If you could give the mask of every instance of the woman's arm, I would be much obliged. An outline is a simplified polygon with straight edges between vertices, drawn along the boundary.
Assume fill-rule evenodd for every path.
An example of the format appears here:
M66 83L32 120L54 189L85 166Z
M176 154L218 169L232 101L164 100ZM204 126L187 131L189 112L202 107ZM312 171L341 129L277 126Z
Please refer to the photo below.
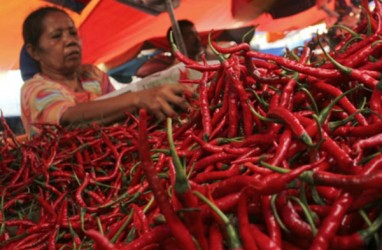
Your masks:
M186 92L190 92L193 90L190 86L179 84L168 84L136 92L129 92L110 98L101 100L97 100L84 103L80 103L67 109L62 115L60 121L61 126L86 121L94 121L103 124L109 124L115 122L124 118L127 112L131 113L136 111L141 108L147 109L149 113L155 116L159 119L164 119L167 117L176 115L175 106L179 107L183 109L187 109L188 105L183 95Z

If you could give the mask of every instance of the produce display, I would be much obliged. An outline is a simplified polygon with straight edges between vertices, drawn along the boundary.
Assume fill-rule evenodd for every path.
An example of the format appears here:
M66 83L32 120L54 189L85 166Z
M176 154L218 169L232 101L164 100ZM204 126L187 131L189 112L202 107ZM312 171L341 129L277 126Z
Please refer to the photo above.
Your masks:
M41 133L21 143L2 120L5 129L0 140L0 249L121 249L125 250L178 249L283 249L287 250L312 249L377 249L380 245L380 236L382 221L382 80L382 42L382 4L377 0L373 11L363 4L363 17L354 29L339 26L341 41L318 59L313 60L314 53L307 47L297 48L280 57L251 50L249 44L244 43L222 49L211 40L210 46L222 63L210 65L190 60L174 48L177 58L189 68L200 71L203 76L196 80L182 79L183 84L197 84L196 93L185 93L191 105L189 111L180 112L180 116L159 122L141 109L138 114L128 114L125 122L109 126L90 124L69 128L45 124L39 125Z

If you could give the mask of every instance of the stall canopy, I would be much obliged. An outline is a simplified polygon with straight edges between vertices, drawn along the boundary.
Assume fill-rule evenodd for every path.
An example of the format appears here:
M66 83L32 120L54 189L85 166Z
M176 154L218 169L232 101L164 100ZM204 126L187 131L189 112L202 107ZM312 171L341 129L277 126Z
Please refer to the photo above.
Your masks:
M140 50L145 41L163 36L171 25L171 20L166 12L156 15L149 14L116 0L71 0L82 4L81 9L71 10L67 8L79 28L80 34L83 40L83 58L85 63L104 64L107 69L115 67L135 57ZM234 14L235 4L241 2L234 0L180 0L179 6L175 10L176 19L188 19L194 22L198 31L205 31L231 29L252 25L257 25L257 31L278 32L302 28L316 23L325 19L326 14L322 11L313 6L294 15L276 18L269 12L262 13L249 20L245 18L238 18L237 6ZM0 45L0 70L5 71L18 68L19 55L22 44L21 29L22 23L27 14L38 7L46 5L52 1L32 0L14 0L10 1L2 1L0 9L0 30L2 34Z

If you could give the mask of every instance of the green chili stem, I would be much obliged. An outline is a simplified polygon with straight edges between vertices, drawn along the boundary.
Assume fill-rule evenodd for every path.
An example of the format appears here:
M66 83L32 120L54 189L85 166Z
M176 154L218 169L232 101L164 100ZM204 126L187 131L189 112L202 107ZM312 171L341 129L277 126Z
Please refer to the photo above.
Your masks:
M355 115L359 114L360 113L369 112L369 110L367 109L361 109L363 110L358 110L355 112L351 114L347 117L341 120L337 121L333 121L328 123L328 126L331 131L333 131L339 127L344 125L353 120L354 120Z
M318 38L318 42L320 47L324 54L329 60L331 62L341 71L346 74L350 74L351 73L351 69L350 68L343 65L338 62L332 57L329 54L324 48L322 44Z
M102 227L102 223L98 215L96 218L97 224L99 231L101 234L102 235L104 235L104 232Z
M380 242L378 232L382 225L382 212L372 223L369 228L363 229L365 230L358 231L362 238L366 241L370 238L370 234L371 236L372 234L376 241L376 246L380 246ZM364 217L363 217L364 219L366 218ZM365 216L367 217L366 214Z
M133 216L133 209L131 209L127 219L124 222L120 227L116 233L115 234L110 241L113 243L115 243L116 242L118 238L121 234L126 228L127 226L130 222Z
M146 213L149 209L152 204L153 204L155 199L153 195L152 195L149 201L143 209L143 212Z
M323 108L318 116L318 120L321 125L323 125L328 116L329 116L330 110L334 109L333 108L339 101L341 99L352 92L359 89L360 88L364 86L361 84L360 84L356 86L355 87L344 92L340 95L334 98L328 105Z
M81 206L80 212L80 216L81 228L83 232L86 232L85 227L85 221L84 217L86 212L86 209L82 207Z
M317 143L316 144L316 149L319 149L324 141L323 136L321 124L319 120L319 117L315 116L317 115L312 115L312 116L315 121L317 125L318 138L319 138Z
M366 213L363 209L360 209L358 212L368 226L371 227L373 223L371 222ZM379 239L378 234L374 234L374 239L377 244L378 246L379 244Z
M275 119L271 119L263 116L257 112L251 104L250 101L247 101L247 105L248 104L251 111L254 115L258 117L261 121L270 122L275 122L280 123L279 121Z
M172 135L172 120L171 118L167 118L167 132L170 150L172 156L172 160L174 164L175 170L175 179L174 190L179 193L184 193L190 190L190 186L187 177L186 173L185 168L182 164L180 159L176 151Z
M260 104L261 105L265 108L268 108L269 106L269 104L262 98L261 98L253 88L247 88L246 91L251 91L254 95L256 99Z
M313 237L315 237L317 233L317 229L313 220L313 218L311 212L299 198L293 196L289 197L298 204L302 209L305 216L307 220L309 225L310 225L312 231Z
M349 46L350 46L353 41L358 40L362 40L362 38L360 37L351 37L353 38L349 39L339 51L342 53L344 53Z
M221 219L224 224L226 228L226 230L229 240L229 247L232 249L238 249L242 247L240 240L240 238L237 232L228 217L214 204L206 197L198 191L194 191L193 193L199 198L207 204Z
M301 87L301 90L305 93L306 93L310 100L312 105L312 110L313 108L314 113L318 115L319 113L317 104L315 100L309 90L303 87Z
M301 203L302 201L304 205L307 206L308 206L308 203L306 195L306 186L303 184L305 183L303 183L300 188L299 193L300 193L300 197Z
M273 165L270 164L264 161L260 160L259 163L261 165L273 171L284 174L290 172L290 170L285 168L280 167Z
M69 231L73 239L75 238L78 237L78 236L74 229L73 228L69 218L67 218L68 221ZM73 240L73 245L74 249L78 249L77 248L75 241Z
M316 203L320 205L326 205L326 204L319 194L317 190L315 185L310 185L312 192L312 197L315 203Z
M331 29L334 28L340 28L347 31L349 33L354 37L362 38L361 37L361 36L353 30L350 28L344 25L338 24L336 24L330 27Z
M211 32L209 32L208 37L208 41L209 47L210 47L212 52L217 56L220 62L224 62L226 60L224 56L215 49L212 43L211 36Z
M277 194L275 194L271 196L271 201L270 199L271 204L271 208L276 221L278 221L277 222L281 229L289 234L290 232L290 231L283 222L277 210L276 205Z
M253 37L254 33L255 35L256 29L258 25L256 25L250 29L242 36L241 41L241 42L245 43L243 42L246 42L246 39L248 36Z
M369 161L375 157L381 154L382 150L382 149L379 149L378 151L365 157L358 162L357 161L357 165L361 165L362 166L364 165Z
M106 204L101 205L100 208L104 208L109 207L115 204L119 203L126 198L130 196L131 195L126 192L124 193L114 200L109 202ZM131 198L129 201L125 202L125 204L132 202L134 200L140 196L141 194L140 192L136 192Z

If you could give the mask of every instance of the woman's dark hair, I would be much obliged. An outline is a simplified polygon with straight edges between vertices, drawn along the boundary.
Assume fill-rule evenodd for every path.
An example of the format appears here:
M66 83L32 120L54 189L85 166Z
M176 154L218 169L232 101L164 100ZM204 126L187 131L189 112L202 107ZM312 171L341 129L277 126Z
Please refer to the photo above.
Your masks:
M46 16L50 13L55 12L61 12L67 14L65 11L56 7L42 7L30 13L24 21L23 26L22 33L24 41L24 44L30 44L34 47L36 47L43 32L43 21Z

